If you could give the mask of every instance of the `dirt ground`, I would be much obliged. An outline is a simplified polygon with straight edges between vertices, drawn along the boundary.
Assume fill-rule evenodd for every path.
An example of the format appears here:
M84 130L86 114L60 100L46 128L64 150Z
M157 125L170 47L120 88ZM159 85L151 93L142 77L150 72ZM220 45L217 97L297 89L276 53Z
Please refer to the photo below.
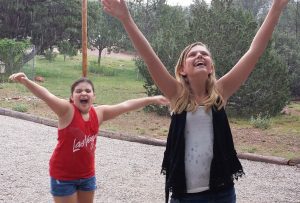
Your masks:
M272 133L259 129L250 127L242 128L232 124L232 132L237 151L242 152L255 153L263 155L267 155L278 156L286 158L290 158L298 154L299 159L300 143L299 135L294 133L286 134ZM154 113L146 113L142 110L124 114L115 119L103 124L100 129L104 130L132 135L137 135L157 138L165 140L167 136L170 120L168 117L163 117L159 116ZM0 89L0 102L6 100L12 107L14 103L20 102L20 100L24 101L32 106L32 108L29 107L28 113L43 117L56 119L56 117L45 104L38 99L32 96L23 96L19 98L13 98L13 92L7 92L3 89ZM112 53L108 54L104 51L102 55L105 57L110 57L126 59L131 59L135 56L129 54L119 53ZM300 115L300 110L287 109L288 113L294 115ZM98 51L89 51L88 54L98 55ZM9 108L9 106L2 106L0 107Z
M299 136L294 133L286 134L275 133L251 127L242 128L232 123L231 126L235 144L238 152L244 152L283 157L286 158L299 158L300 144ZM101 125L101 129L107 131L120 133L130 135L137 135L147 137L152 137L164 140L166 139L171 118L159 116L154 113L146 113L142 110L133 112L127 113L120 116ZM46 104L33 96L24 96L17 98L12 98L13 93L4 93L4 89L0 90L0 101L6 98L12 107L14 103L18 103L21 101L30 104L27 113L39 116L53 119L57 119L56 115L46 106ZM300 113L296 111L295 114ZM298 157L294 157L297 155L298 153Z

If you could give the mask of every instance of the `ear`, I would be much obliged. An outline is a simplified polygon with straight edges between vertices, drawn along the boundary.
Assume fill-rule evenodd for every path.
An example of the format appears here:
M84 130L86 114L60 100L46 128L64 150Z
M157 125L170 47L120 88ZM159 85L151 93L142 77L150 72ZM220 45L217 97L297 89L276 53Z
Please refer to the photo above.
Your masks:
M183 69L182 66L179 71L179 74L182 76L186 76L187 75Z
M212 64L209 70L209 74L212 74L214 70L214 65Z
M73 103L74 103L73 95L71 95L69 99L70 102Z

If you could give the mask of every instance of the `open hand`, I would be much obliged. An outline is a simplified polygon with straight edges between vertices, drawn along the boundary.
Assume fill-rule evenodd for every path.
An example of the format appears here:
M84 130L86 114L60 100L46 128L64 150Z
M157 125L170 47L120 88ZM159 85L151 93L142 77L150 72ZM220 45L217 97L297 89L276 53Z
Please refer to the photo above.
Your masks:
M118 19L122 22L124 22L129 19L130 19L130 14L126 5L125 1L123 0L101 0L103 7L104 11L110 15L117 18Z
M21 73L16 73L11 75L9 78L10 80L21 83L26 79L28 79L26 75L24 73L20 72Z
M153 96L153 97L155 104L162 105L169 105L170 103L170 101L165 97L161 95L156 95L158 96Z
M279 6L277 7L279 8L283 8L288 4L289 0L275 0L273 1L273 5Z

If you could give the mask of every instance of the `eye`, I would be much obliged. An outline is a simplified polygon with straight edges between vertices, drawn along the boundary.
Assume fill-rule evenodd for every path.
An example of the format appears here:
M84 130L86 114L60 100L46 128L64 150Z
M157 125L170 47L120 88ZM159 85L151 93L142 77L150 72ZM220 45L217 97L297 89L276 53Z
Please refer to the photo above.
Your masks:
M191 52L186 56L189 57L194 57L196 54L196 52Z
M86 89L85 92L87 93L91 93L93 91L90 89Z
M200 53L203 55L206 56L210 55L209 54L209 53L204 51Z
M84 90L80 89L77 89L76 88L75 93L80 93Z

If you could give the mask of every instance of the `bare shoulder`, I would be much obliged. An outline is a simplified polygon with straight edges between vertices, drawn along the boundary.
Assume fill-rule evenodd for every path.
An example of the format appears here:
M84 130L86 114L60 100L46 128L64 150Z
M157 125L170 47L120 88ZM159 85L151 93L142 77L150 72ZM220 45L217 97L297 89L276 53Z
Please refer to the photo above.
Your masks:
M100 106L95 106L94 108L96 112L99 123L99 124L103 122L104 115L105 109L106 109L108 105L98 105Z
M224 84L223 86L222 80L218 79L220 80L217 80L216 87L218 92L223 99L225 103L226 103L230 96L226 95L226 90L224 88Z
M65 103L67 109L65 113L60 116L59 117L58 128L61 129L62 129L68 126L72 121L74 114L74 108L72 104L68 102Z

